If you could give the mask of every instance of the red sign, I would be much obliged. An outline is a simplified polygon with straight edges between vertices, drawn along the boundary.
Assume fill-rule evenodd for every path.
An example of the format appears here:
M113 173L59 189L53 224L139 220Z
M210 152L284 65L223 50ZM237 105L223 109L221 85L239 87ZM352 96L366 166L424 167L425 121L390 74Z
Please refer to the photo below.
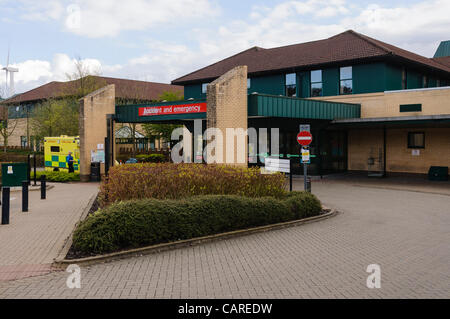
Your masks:
M169 105L159 106L139 107L139 116L151 116L164 115L183 114L204 113L207 109L207 104L205 102L201 103L186 104L178 105Z
M311 144L312 140L312 136L310 132L306 131L301 131L297 136L297 141L300 145L305 146Z

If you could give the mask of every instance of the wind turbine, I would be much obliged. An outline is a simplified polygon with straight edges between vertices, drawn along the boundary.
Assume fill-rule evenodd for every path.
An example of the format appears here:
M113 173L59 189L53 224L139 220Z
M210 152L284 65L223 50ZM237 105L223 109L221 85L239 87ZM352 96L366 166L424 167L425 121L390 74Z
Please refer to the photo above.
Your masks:
M10 49L8 47L8 52L6 64L6 67L5 67L1 69L6 71L6 81L5 83L7 98L12 97L14 94L14 73L19 71L19 69L18 68L10 67L9 64ZM8 88L8 73L10 77L9 80L9 91Z

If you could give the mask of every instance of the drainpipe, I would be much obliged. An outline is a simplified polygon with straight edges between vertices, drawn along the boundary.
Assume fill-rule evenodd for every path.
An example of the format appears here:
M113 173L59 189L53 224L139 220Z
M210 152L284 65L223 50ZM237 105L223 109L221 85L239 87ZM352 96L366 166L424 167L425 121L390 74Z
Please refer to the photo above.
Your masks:
M386 138L386 127L384 124L383 129L383 164L383 177L386 177L387 173L387 165L386 161L387 157L386 150L387 149L386 144L387 143Z

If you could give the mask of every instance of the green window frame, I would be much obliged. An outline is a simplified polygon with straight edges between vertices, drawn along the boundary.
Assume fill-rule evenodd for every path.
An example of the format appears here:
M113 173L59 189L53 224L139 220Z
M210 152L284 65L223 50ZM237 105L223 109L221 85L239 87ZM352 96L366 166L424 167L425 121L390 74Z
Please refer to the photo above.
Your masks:
M340 95L352 94L353 92L353 87L352 70L352 66L347 66L345 67L341 67L340 70L340 87L339 91Z
M285 75L285 95L289 97L296 97L297 95L297 78L296 73L289 73Z
M207 85L210 83L202 83L202 94L206 94L207 92Z
M323 96L323 83L322 70L314 70L310 71L310 89L311 97L314 97Z

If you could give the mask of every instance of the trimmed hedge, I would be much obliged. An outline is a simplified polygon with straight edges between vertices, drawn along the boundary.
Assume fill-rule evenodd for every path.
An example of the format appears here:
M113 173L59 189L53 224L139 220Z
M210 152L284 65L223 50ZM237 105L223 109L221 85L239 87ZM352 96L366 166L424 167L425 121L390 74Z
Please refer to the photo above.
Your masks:
M282 199L277 199L272 197L252 198L230 195L214 195L198 196L180 200L163 200L151 199L127 201L116 203L91 215L78 226L74 233L73 240L73 250L89 254L111 252L129 248L133 248L221 233L236 230L299 219L317 215L321 213L321 203L313 194L301 192L294 192Z
M261 174L260 168L235 167L223 165L184 164L160 163L146 163L138 164L117 165L110 168L108 178L102 181L99 197L100 206L105 207L115 202L136 199L154 198L159 199L177 199L200 195L237 195L249 197L258 197L271 196L280 198L286 195L286 184L284 175L280 173L270 174Z
M145 155L147 154L143 154L141 155L137 155L136 158L139 162L144 163L159 163L166 162L166 159L164 155L160 154L151 154Z
M63 182L80 181L80 178L79 173L69 173L65 171L37 171L36 174L37 179L40 179L42 175L46 175L46 180L52 182ZM33 170L31 173L31 177L29 178L33 179L34 175L34 174Z

